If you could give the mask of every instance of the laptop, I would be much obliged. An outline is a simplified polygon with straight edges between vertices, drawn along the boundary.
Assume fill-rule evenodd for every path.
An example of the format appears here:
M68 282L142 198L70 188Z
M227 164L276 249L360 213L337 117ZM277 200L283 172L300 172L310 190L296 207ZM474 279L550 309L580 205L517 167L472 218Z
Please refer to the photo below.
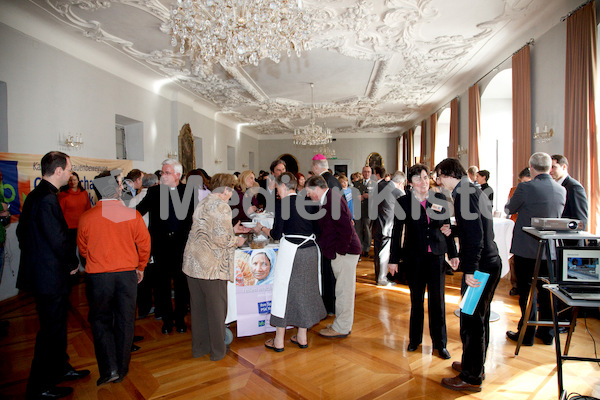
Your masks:
M566 247L564 248L559 248L558 267L558 282L559 290L574 300L589 300L600 301L600 247Z

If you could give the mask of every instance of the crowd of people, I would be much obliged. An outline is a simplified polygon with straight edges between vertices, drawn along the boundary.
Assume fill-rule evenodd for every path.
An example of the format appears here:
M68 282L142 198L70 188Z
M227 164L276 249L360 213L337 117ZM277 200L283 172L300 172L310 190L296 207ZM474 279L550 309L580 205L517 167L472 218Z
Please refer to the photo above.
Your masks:
M124 176L119 170L102 172L92 180L98 200L94 208L73 170L69 156L60 152L50 152L41 159L42 180L25 200L17 232L22 254L17 286L34 294L40 325L27 390L28 398L57 398L69 395L73 388L55 386L58 382L83 378L91 371L73 369L68 361L66 331L70 276L77 273L80 264L85 270L86 292L90 308L89 317L99 372L98 385L122 381L128 373L134 338L135 317L143 318L151 314L162 321L161 333L187 332L186 315L190 313L193 358L208 355L213 362L224 358L228 350L225 341L225 321L227 313L227 282L235 282L235 249L245 244L245 233L262 234L280 242L276 260L270 249L254 250L249 258L256 284L273 284L270 324L276 328L275 336L264 341L265 348L279 353L285 350L285 327L298 328L289 341L303 350L309 347L308 330L329 315L336 318L317 333L326 338L344 338L351 334L354 318L357 262L373 258L375 285L384 286L408 283L411 305L408 352L416 351L423 341L424 299L427 290L429 329L433 348L441 359L449 359L445 314L445 277L447 268L463 271L461 293L482 283L474 277L477 271L490 274L474 314L460 314L460 335L463 345L463 357L451 365L460 374L442 380L442 386L455 390L480 391L485 374L484 366L489 342L490 305L500 277L501 263L494 237L492 218L493 192L488 184L490 172L471 167L466 171L457 159L447 158L432 169L417 163L406 172L386 173L384 166L366 166L350 176L333 174L324 155L316 154L307 175L287 172L284 160L272 161L269 172L218 173L211 177L202 168L185 173L179 160L167 159L154 174L134 169ZM568 175L568 162L564 156L534 153L506 205L506 212L516 220L511 251L514 255L515 288L524 315L538 244L520 230L534 217L569 217L587 221L587 201L583 187ZM535 336L550 345L555 334L550 327L528 328L523 345L532 345ZM275 219L271 228L258 223L252 228L241 226L258 210L272 210ZM529 316L522 315L519 331L525 318L544 318L551 309L542 290ZM507 331L508 339L517 340L520 332Z

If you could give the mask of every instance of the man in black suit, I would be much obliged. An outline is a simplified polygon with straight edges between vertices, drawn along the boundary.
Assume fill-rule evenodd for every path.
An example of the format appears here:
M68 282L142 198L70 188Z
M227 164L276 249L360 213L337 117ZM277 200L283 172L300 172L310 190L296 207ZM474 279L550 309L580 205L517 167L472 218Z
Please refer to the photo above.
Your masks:
M360 218L355 214L355 230L360 240L362 251L361 253L363 257L367 257L371 246L372 236L372 221L369 217L368 212L369 209L368 202L369 193L373 190L376 185L376 181L371 179L372 173L372 168L367 165L362 168L363 179L354 184L361 195L357 198L360 202Z
M69 307L69 276L77 271L78 261L73 244L68 238L68 228L57 198L58 188L67 184L72 174L72 165L69 157L65 153L55 151L46 154L41 161L42 179L25 200L16 233L18 238L21 251L20 265L17 283L18 289L33 293L36 305L40 328L37 334L33 360L27 385L26 398L61 398L70 395L74 390L70 387L55 387L62 381L80 379L90 374L89 370L76 371L68 362L67 347L67 314Z
M284 160L280 159L275 159L270 166L270 174L258 182L262 190L258 192L257 200L260 207L270 212L274 212L275 208L275 201L277 197L277 193L275 187L276 178L280 176L286 171L286 164Z
M481 283L473 276L477 270L490 274L472 316L461 312L460 317L460 334L463 345L463 353L461 361L452 363L452 368L460 372L458 376L451 378L443 378L441 383L445 387L453 390L480 391L484 374L484 365L489 344L489 322L491 302L500 277L501 263L496 244L494 240L492 206L488 198L468 180L466 172L457 158L446 158L435 167L439 184L452 193L456 222L455 226L443 225L441 230L444 235L459 237L459 261L464 274L460 293L465 294L467 287L479 287ZM457 265L453 263L452 267L456 269Z
M505 206L505 211L508 215L518 213L513 233L513 237L510 251L514 254L515 271L517 279L517 287L522 315L518 325L518 331L507 331L507 336L510 340L517 341L525 317L532 321L538 321L538 299L539 301L539 318L546 321L552 320L549 292L541 287L542 282L538 282L538 294L532 299L531 315L525 315L538 249L538 241L524 232L521 228L531 226L532 217L549 218L560 218L564 208L566 196L566 190L554 181L549 174L552 166L552 159L547 153L537 152L530 157L529 162L531 181L519 183L513 195ZM541 326L536 330L536 326L530 326L526 330L522 345L533 346L535 336L539 337L546 345L551 345L554 337L554 330L550 327ZM548 265L544 260L540 267L539 276L548 276Z
M160 179L161 185L150 187L144 199L135 208L143 215L149 212L149 228L152 244L152 252L154 259L156 314L163 318L162 334L169 334L175 324L176 332L183 333L188 330L184 320L187 313L189 301L189 291L185 276L182 271L183 253L191 226L193 213L197 197L197 188L190 181L187 186L179 182L183 172L183 168L180 162L171 158L162 162L162 173ZM171 298L171 280L175 295L175 309L173 309Z
M335 296L336 279L331 266L331 260L325 257L321 257L322 265L321 270L323 291L322 292L323 301L326 309L329 315L335 314L336 294ZM312 161L311 170L315 176L322 176L325 180L329 189L337 188L338 194L339 192L345 203L345 198L343 195L341 184L329 171L329 167L328 162L325 156L321 154L318 154L313 157Z
M389 182L383 179L378 183L377 190L370 198L370 206L377 210L376 218L373 222L372 235L373 239L374 251L375 280L378 286L392 286L396 284L388 278L388 265L390 257L390 241L394 224L394 209L397 199L405 194L403 189L406 181L405 173L397 171Z
M566 203L562 214L562 218L568 218L577 219L582 221L584 230L586 229L588 217L588 203L586 194L582 185L568 174L568 159L562 155L556 154L552 156L552 167L549 173L555 181L566 189Z

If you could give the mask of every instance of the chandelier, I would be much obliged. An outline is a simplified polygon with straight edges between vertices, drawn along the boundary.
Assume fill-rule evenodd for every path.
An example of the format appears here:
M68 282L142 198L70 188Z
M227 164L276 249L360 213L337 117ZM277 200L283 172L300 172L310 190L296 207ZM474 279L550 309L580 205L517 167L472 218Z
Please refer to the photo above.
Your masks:
M314 84L310 82L311 90L311 112L309 125L294 129L294 139L293 143L296 145L305 146L312 146L325 145L332 142L332 136L330 128L324 128L319 125L316 125L314 111Z
M302 50L309 50L309 38L310 18L300 7L301 0L178 0L172 9L168 26L172 34L171 44L175 47L179 46L179 53L189 56L193 70L197 73L203 65L220 62L226 65L247 64L257 65L262 58L269 58L279 64L281 51L287 51L288 58L294 50L299 57Z
M319 147L319 151L317 151L328 159L335 159L337 158L336 153L336 151L327 145L323 145Z

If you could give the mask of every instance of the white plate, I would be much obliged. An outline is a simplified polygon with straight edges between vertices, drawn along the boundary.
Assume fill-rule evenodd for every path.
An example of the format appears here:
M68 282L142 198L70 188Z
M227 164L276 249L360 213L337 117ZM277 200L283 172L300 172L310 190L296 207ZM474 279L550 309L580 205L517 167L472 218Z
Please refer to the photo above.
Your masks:
M241 222L241 225L247 228L252 228L256 227L257 223L256 222L248 221L246 222Z

